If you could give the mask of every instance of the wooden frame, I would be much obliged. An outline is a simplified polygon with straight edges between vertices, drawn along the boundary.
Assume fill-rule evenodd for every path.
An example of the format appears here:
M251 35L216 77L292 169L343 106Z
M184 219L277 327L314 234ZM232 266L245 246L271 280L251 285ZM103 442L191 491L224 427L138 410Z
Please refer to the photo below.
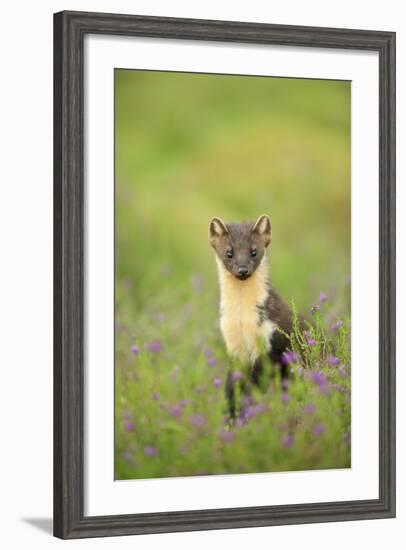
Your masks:
M54 535L61 538L72 538L275 525L394 517L395 513L395 33L387 32L305 27L93 13L61 12L54 15ZM83 38L88 33L100 34L286 45L375 51L379 53L380 102L380 171L379 194L380 212L379 223L380 279L379 312L380 335L379 354L379 499L373 500L157 513L88 517L83 512L84 475L83 470L83 348L83 244L84 228L83 205Z

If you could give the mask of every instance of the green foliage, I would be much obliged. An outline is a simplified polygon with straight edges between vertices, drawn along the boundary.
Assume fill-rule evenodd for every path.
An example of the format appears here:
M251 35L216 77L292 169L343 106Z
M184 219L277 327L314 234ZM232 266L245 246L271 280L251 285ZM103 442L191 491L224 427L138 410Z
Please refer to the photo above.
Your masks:
M235 382L237 409L240 416L231 428L226 424L224 388L228 367L246 375L243 365L230 364L213 317L214 304L204 285L198 293L191 286L187 292L189 299L164 317L152 306L136 313L124 323L118 322L116 341L116 478L121 479L194 475L350 467L350 377L348 320L336 332L326 329L318 312L315 326L309 326L307 337L296 328L291 337L298 355L290 364L291 377L285 389L276 372L269 370L263 382L263 391L253 388L248 403L239 380ZM127 300L127 292L122 291L118 305L119 312ZM318 342L313 347L306 342L311 337ZM160 351L150 351L152 340ZM202 425L195 425L196 418L202 418ZM146 454L151 446L156 456ZM131 351L136 343L136 353Z

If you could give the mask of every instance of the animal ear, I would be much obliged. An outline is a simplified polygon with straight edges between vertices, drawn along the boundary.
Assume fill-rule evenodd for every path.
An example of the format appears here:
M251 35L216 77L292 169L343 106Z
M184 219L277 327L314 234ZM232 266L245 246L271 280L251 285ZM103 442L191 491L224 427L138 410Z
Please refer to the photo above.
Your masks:
M271 222L269 216L265 215L261 215L256 222L252 228L252 232L255 233L263 238L265 246L268 246L271 240Z
M226 234L228 234L228 230L226 225L225 224L220 218L214 217L211 221L209 225L209 240L212 242L217 238Z

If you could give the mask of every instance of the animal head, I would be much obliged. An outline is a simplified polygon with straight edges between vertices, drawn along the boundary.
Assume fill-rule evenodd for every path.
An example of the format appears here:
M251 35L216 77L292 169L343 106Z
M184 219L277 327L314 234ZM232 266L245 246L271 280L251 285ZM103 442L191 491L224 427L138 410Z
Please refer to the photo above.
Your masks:
M251 222L231 223L226 224L221 219L216 217L212 219L209 225L209 240L216 253L217 257L227 271L240 280L244 280L250 277L256 270L260 264L262 259L271 240L271 225L270 218L266 215L261 215L255 223Z

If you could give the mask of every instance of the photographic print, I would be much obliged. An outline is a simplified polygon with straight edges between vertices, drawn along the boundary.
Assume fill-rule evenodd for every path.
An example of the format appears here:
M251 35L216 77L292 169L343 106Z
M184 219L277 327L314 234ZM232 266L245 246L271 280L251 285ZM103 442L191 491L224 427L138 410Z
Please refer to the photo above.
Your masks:
M351 353L350 349L351 241L351 82L345 81L115 69L115 480L349 468L351 464Z

